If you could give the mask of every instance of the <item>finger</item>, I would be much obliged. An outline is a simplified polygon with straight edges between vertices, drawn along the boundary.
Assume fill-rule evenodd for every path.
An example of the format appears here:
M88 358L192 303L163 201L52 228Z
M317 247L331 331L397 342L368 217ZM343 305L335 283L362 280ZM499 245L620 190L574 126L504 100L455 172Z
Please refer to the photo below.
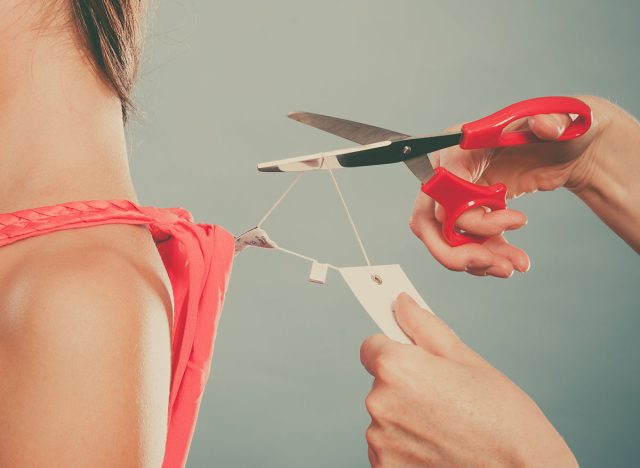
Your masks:
M470 274L477 276L492 276L500 278L508 278L512 276L514 272L514 266L507 258L495 255L491 266L484 268L467 268L465 271Z
M376 375L378 367L377 363L378 363L380 356L388 346L393 346L395 342L394 342L382 334L375 334L366 339L361 346L360 351L360 357L362 365L364 366L368 373L374 376Z
M413 338L417 346L436 356L453 360L457 362L473 365L489 365L486 361L472 349L467 346L448 326L444 321L432 313L422 308L407 293L400 293L394 304L394 311L398 322L405 332Z
M489 237L499 235L508 230L513 230L523 227L528 221L526 215L520 211L508 208L507 209L487 211L484 207L477 207L464 212L456 221L455 226L467 232L484 237ZM436 219L442 223L444 221L446 214L444 210L440 205L436 205Z
M435 217L434 208L435 202L429 197L419 191L409 225L412 231L424 244L436 260L450 270L463 271L468 268L488 268L493 262L493 255L487 248L479 244L468 244L452 248L443 237L441 225Z
M463 179L468 181L472 181L474 173L483 165L483 157L479 158L476 152L463 150L457 147L449 147L436 152L430 157L434 167L444 167L450 172Z
M561 136L564 131L570 124L572 120L568 114L541 114L529 118L528 123L530 130L539 138L545 140L554 140Z
M512 245L502 236L496 236L485 241L484 246L486 247L496 256L502 257L509 261L515 270L521 272L527 272L530 268L531 265L529 256L522 250Z
M433 153L430 158L434 167L442 167L457 176L470 182L477 182L481 177L491 162L492 151L488 149L465 150L457 146L452 146Z
M527 223L527 217L520 211L511 209L495 210L490 210L483 207L478 207L469 210L462 214L456 221L455 226L460 229L480 236L487 237L498 235L507 230L518 229ZM438 160L448 171L470 182L480 176L487 163L487 154L470 151L451 151L445 148L448 152L444 161ZM441 223L445 221L446 213L441 205L436 203L436 219Z
M493 253L493 262L489 267L479 268L468 267L465 271L470 274L477 276L493 276L503 278L507 278L513 275L514 271L516 271L524 273L530 269L530 260L527 254L522 250L508 243L506 239L502 236L495 236L485 241L483 245Z
M449 358L454 358L459 351L460 340L449 328L446 323L430 312L420 307L411 296L405 293L401 293L396 299L394 305L394 311L397 322L406 334L413 340L416 345L437 356Z

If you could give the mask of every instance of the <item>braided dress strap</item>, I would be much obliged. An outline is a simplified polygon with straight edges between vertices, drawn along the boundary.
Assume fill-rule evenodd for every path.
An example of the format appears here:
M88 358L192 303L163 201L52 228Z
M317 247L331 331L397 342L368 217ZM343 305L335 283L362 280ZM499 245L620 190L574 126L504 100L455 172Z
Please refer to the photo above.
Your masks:
M70 202L56 205L0 214L0 247L22 239L60 230L79 228L107 224L145 224L167 222L181 218L191 222L190 213L180 209L160 209L153 207L139 207L132 202L125 200L110 201L104 200Z

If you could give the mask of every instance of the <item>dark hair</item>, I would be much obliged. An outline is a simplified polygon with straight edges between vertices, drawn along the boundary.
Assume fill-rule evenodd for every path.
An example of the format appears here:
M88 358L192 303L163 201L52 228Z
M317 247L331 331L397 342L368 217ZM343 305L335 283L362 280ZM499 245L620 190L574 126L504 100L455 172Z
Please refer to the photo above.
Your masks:
M95 65L103 76L112 86L120 98L124 121L133 108L132 93L140 62L142 42L142 23L144 12L144 0L72 0L72 5L74 20L81 36L86 43Z

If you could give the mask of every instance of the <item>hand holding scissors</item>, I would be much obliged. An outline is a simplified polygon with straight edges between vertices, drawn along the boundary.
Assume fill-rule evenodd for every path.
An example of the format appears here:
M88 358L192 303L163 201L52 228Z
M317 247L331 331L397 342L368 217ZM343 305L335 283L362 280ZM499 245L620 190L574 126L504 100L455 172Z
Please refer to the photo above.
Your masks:
M471 150L465 150L459 147L452 147L432 154L432 161L435 166L444 167L461 178L485 185L503 183L508 189L507 198L517 197L523 194L538 191L548 191L564 187L580 195L589 182L590 172L594 164L599 137L605 126L602 120L611 113L610 104L598 98L590 97L581 97L599 118L584 136L569 141L557 142L558 137L573 121L569 115L561 113L541 114L521 123L518 128L528 130L545 143L530 145ZM481 208L470 209L457 219L456 226L463 231L487 238L482 244L468 244L458 247L451 247L439 233L444 219L443 209L430 198L420 194L416 200L410 223L412 231L425 245L434 257L447 268L480 276L510 277L514 270L523 272L529 269L530 261L528 255L521 249L508 243L503 235L504 231L517 229L526 224L527 218L522 212L512 209L488 211ZM563 229L560 225L551 229Z
M522 155L507 159L512 171L521 173L537 165L535 158L550 152L550 144L535 145L549 139L559 141L557 150L567 151L567 144L585 146L586 142L578 140L574 143L568 141L586 133L591 125L591 108L582 101L568 97L546 97L526 100L507 107L487 117L463 125L459 131L431 137L415 137L372 126L321 115L301 112L290 114L294 119L364 145L358 147L261 164L259 171L298 171L385 164L403 161L422 182L421 190L432 199L419 195L412 222L412 229L425 243L434 256L447 267L456 270L466 270L474 274L492 274L496 276L509 276L515 268L523 271L529 266L526 254L508 244L501 234L505 229L519 227L527 221L522 214L506 208L507 187L497 179L479 178L489 162L513 154ZM534 173L532 187L510 187L509 195L541 189ZM449 158L440 152L430 161L427 154L451 147L448 151L459 155ZM528 130L526 126L512 127L526 117L533 124ZM464 163L464 150L471 161L482 161L481 165ZM478 223L478 217L486 212L484 221L491 219L491 223ZM436 217L433 200L438 202L441 208ZM470 183L472 179L493 185L481 185ZM563 157L554 160L563 166ZM467 167L467 171L461 171L460 165ZM558 125L549 125L555 118ZM444 168L451 165L453 173ZM549 117L556 114L565 117Z

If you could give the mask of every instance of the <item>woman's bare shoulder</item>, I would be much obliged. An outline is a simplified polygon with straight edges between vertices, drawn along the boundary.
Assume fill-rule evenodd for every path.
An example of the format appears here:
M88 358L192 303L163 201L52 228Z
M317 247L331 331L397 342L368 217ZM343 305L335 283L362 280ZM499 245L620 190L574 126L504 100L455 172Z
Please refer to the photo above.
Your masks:
M0 417L13 428L11 439L0 435L0 466L18 466L51 463L50 453L57 453L56 465L91 465L128 465L130 461L161 457L166 428L166 413L170 373L170 325L171 305L170 286L149 235L142 228L116 225L61 232L23 241L19 249L6 253L8 268L1 272L5 280L0 288L0 373L4 376L0 385ZM123 450L109 453L100 452L115 446Z
M91 300L92 309L102 304L119 308L133 304L143 306L146 301L156 302L160 300L167 309L171 306L170 284L150 235L143 226L106 225L84 229L68 230L29 239L0 249L0 264L7 267L0 270L3 280L0 286L0 311L10 309L11 316L27 311L34 314L44 313L56 304L60 306L81 305L83 300ZM51 305L45 308L43 302Z

